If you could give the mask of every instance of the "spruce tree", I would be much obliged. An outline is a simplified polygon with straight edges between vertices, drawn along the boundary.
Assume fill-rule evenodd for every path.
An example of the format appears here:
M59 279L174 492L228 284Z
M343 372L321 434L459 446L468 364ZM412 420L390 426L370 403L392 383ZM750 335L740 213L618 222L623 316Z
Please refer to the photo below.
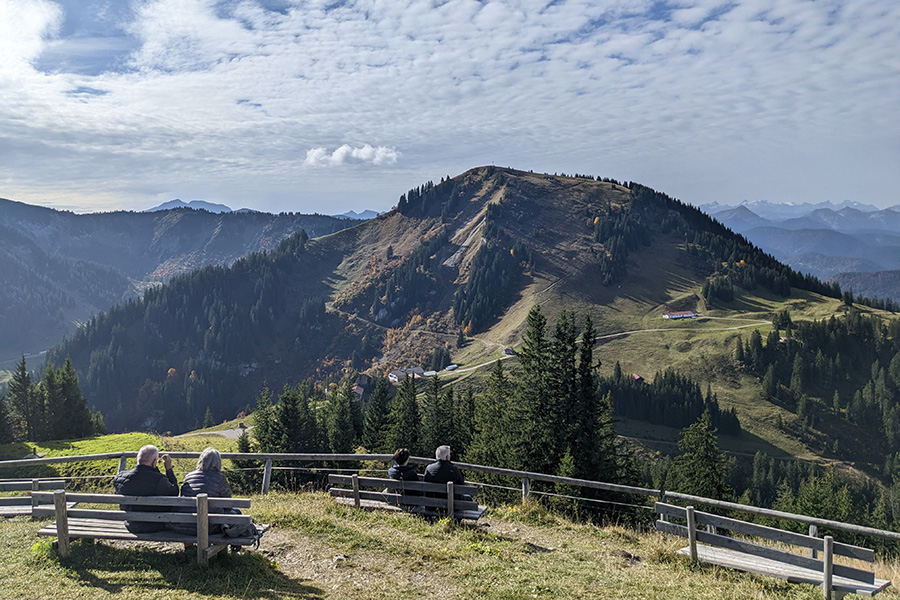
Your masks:
M23 354L8 384L8 401L13 413L13 419L20 425L22 432L22 438L26 441L37 441L43 425L42 421L43 415L43 399L38 392L26 367L26 362Z
M502 360L497 360L488 377L485 390L475 398L471 447L468 453L469 458L473 463L511 468L515 466L512 454L515 433L510 425L513 389L505 374Z
M405 447L414 455L423 453L420 435L421 425L418 404L416 398L416 387L415 380L407 374L402 384L392 403L390 418L391 423L390 436L390 447L394 449Z
M453 429L452 420L452 408L446 401L447 396L442 391L442 384L438 376L433 376L429 382L424 396L422 422L421 438L422 445L426 451L445 444L450 444ZM452 402L452 390L450 397Z
M378 377L376 381L365 410L362 443L370 452L378 454L390 454L397 448L391 448L389 443L390 427L390 399L391 385L385 377Z
M523 338L523 349L518 353L523 372L516 386L515 403L512 409L514 437L511 457L519 469L547 473L555 472L559 457L556 453L558 415L552 410L556 407L552 394L550 378L548 372L550 347L546 334L546 320L538 305L531 309L526 320L527 328Z
M330 452L337 454L346 454L351 453L356 440L351 403L351 396L355 395L352 388L352 380L348 379L332 393L326 415L326 431Z
M711 426L709 411L705 411L697 421L684 429L678 442L679 455L674 460L668 475L666 487L679 492L717 499L728 499L733 494L726 482L727 472L727 458L719 449L716 429Z

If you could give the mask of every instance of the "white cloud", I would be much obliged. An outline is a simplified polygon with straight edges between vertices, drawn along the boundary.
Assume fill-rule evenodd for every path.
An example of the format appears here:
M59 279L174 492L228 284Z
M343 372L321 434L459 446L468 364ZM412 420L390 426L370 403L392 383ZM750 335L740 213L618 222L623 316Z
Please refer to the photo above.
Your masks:
M368 144L356 147L344 144L330 153L323 147L312 148L307 151L304 164L308 166L337 166L354 163L369 163L373 165L387 165L396 163L401 153L394 148L382 146L374 147Z

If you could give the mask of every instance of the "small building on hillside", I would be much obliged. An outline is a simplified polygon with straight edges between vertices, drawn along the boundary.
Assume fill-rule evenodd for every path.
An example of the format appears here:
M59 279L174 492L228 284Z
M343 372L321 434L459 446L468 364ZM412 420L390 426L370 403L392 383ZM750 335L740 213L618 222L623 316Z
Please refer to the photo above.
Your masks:
M422 367L418 366L392 371L388 374L389 381L393 383L401 383L405 378L408 375L414 379L425 377L426 373Z
M642 383L644 382L644 378L638 374L634 373L636 374L632 374L632 379L637 383Z
M689 318L691 319L699 317L699 314L695 311L678 311L674 312L667 312L662 316L667 319L677 320Z

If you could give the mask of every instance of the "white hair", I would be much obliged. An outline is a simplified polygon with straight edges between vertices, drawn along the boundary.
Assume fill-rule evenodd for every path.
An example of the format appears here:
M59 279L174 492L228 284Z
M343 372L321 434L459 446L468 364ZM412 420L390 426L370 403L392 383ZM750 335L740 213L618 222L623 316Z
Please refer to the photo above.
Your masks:
M137 464L149 466L153 466L154 462L158 459L159 451L157 447L153 445L145 445L139 449L136 459Z
M442 445L438 446L435 452L435 458L438 460L449 460L451 453L451 449L449 445Z
M198 459L196 466L196 469L202 471L221 471L222 465L221 455L215 448L207 447L203 451Z

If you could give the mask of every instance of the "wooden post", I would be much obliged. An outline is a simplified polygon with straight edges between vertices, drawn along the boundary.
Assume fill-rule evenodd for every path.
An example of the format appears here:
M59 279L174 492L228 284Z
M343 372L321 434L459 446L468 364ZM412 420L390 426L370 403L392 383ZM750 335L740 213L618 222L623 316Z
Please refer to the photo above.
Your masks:
M528 499L530 495L530 479L527 477L522 477L522 500L524 501Z
M197 556L199 564L204 565L208 565L208 558L206 552L209 545L209 530L208 507L208 494L198 494L196 498L197 538Z
M690 557L693 562L697 562L698 559L696 543L696 527L694 511L694 507L689 505L686 509L686 515L688 530L688 534Z
M827 600L832 600L833 566L833 536L824 536L824 553L823 560L824 564L823 591L823 597Z
M261 493L266 496L268 493L271 480L272 466L272 459L267 459L265 464L264 473Z
M812 524L809 527L809 537L817 538L817 526ZM810 548L810 556L813 558L817 558L817 550L814 548Z
M666 495L664 491L661 491L659 497L659 502L662 503L666 503ZM669 521L669 519L668 515L664 514L660 514L658 518L662 521L667 522Z
M358 508L361 506L360 491L358 478L358 474L353 473L351 476L354 505L354 506Z
M59 490L54 493L54 501L56 516L57 540L57 549L59 557L66 557L69 553L69 537L67 513L66 498L65 490Z
M124 454L119 458L118 472L122 472L126 470L127 468L127 458Z
M447 504L448 518L452 519L454 515L455 509L454 505L455 501L454 484L453 482L447 482Z
M35 520L34 513L34 508L39 506L38 499L33 493L31 497L32 513L32 520ZM37 479L32 479L32 492L40 491L40 481Z

